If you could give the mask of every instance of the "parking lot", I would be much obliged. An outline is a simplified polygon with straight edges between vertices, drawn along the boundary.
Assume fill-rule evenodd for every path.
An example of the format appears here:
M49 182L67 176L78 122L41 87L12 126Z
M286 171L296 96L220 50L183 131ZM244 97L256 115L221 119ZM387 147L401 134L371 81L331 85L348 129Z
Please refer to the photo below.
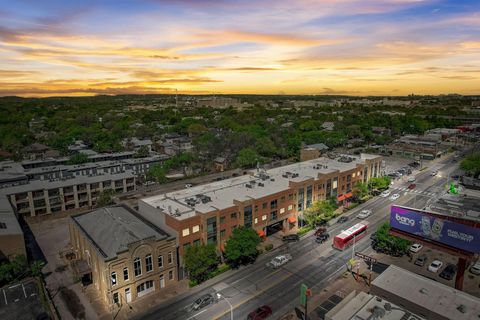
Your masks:
M372 254L378 261L387 264L393 264L410 271L424 276L438 282L442 283L451 287L455 286L455 274L452 280L447 280L439 276L448 264L453 264L457 266L458 258L440 251L426 247L423 247L418 253L412 253L411 259L407 254L401 257L394 257L389 255L378 253ZM465 272L464 279L463 291L480 298L480 275L474 275L469 270L470 264ZM435 260L439 260L444 263L441 268L435 273L428 271L428 266ZM426 262L422 267L414 264L417 258L422 255L426 255Z
M44 304L41 300L43 293L39 292L39 287L37 284L37 280L33 279L28 279L23 282L1 288L0 291L0 319L5 320L49 319L49 312L48 305Z

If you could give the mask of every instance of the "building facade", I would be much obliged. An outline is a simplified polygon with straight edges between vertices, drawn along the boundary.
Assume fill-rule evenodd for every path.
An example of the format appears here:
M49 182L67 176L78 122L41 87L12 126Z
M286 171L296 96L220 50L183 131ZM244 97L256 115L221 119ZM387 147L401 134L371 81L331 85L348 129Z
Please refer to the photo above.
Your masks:
M69 225L70 241L75 257L73 265L76 272L84 284L91 284L97 289L104 303L112 308L127 304L149 294L157 293L174 284L178 280L177 269L176 239L144 219L134 211L124 206L111 206L75 216L71 216Z

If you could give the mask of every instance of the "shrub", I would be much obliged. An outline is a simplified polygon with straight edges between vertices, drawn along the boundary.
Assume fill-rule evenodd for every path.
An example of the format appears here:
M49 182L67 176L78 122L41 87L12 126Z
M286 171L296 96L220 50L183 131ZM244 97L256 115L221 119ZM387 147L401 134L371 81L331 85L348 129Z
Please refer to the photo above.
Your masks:
M273 244L268 244L265 246L265 250L267 251L271 251L273 248Z

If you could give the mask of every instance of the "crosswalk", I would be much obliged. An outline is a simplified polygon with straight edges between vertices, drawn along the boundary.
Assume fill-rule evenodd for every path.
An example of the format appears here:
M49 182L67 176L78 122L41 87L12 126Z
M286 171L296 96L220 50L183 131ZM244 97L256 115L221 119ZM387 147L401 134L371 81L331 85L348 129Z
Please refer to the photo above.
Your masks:
M432 197L436 195L436 193L432 192L419 190L415 189L408 189L408 187L400 187L402 188L397 188L394 190L403 191L404 191L421 195L429 196Z

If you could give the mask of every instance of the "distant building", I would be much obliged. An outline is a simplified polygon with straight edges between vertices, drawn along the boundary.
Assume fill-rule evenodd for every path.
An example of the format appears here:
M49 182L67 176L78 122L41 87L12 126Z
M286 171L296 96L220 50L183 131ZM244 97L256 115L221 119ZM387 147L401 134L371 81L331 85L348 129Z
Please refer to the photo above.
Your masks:
M204 107L221 108L221 109L230 107L239 108L237 107L242 107L242 104L238 99L229 97L218 96L215 96L211 97L201 98L197 99L197 107Z
M322 128L327 131L333 131L335 125L334 122L325 122L322 124Z
M225 157L218 157L214 159L214 170L217 172L221 172L225 171L225 170L227 166L227 161Z
M450 287L436 281L431 280L421 275L416 274L391 264L387 269L372 281L370 292L380 297L398 305L428 320L465 320L476 319L480 313L480 299L464 292Z
M390 136L391 134L391 130L389 128L381 127L372 127L372 129L371 129L373 134L380 135Z
M442 137L438 134L427 134L425 135L405 135L386 146L386 151L392 155L401 157L425 159L427 160L431 160L439 157L447 152L448 147L442 144Z
M139 139L135 137L132 138L129 138L122 140L122 146L128 151L137 151L142 147L146 147L149 153L150 152L152 151L152 141L149 139Z
M177 259L175 239L143 218L131 209L125 206L110 206L70 217L69 225L70 241L75 257L73 264L74 271L82 280L84 284L92 283L99 293L103 303L110 307L121 306L141 298L149 294L158 293L177 282Z
M305 161L314 159L318 158L325 152L329 150L329 147L322 143L318 143L318 144L307 145L301 148L300 153L300 161Z
M22 153L24 154L26 159L31 159L31 160L47 158L48 157L57 157L61 155L58 151L54 150L47 146L39 143L34 143L22 149Z
M67 149L72 152L78 152L81 150L89 149L88 148L88 147L84 142L83 140L75 140L74 143L68 146Z
M4 195L0 193L0 263L4 260L10 260L20 255L27 256L23 232L15 214L14 210L10 204L8 198Z

